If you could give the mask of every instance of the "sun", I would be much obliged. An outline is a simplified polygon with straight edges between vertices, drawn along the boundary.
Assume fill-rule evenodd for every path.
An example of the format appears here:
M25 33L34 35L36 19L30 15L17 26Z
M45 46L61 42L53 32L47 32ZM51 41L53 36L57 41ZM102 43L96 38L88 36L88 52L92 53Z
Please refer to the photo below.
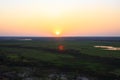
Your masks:
M58 37L60 35L60 31L56 31L55 33Z

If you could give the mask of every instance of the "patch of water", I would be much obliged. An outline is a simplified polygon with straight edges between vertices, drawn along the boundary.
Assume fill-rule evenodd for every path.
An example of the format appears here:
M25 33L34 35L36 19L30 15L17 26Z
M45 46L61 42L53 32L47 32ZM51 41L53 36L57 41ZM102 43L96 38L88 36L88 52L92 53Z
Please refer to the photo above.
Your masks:
M32 39L27 38L25 39L19 39L17 40L24 41L32 41Z
M114 51L120 50L120 47L107 46L93 46L96 48L101 48L105 50L116 50Z

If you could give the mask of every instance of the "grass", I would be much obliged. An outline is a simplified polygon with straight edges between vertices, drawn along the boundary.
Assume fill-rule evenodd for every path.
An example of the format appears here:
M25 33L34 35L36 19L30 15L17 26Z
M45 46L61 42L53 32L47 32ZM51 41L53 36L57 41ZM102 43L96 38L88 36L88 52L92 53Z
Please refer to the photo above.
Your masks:
M0 54L6 54L9 59L14 61L17 63L18 60L20 63L20 60L24 62L21 64L25 64L28 62L26 61L31 62L30 64L35 64L33 63L41 64L43 64L39 62L42 62L48 65L49 64L53 66L61 68L62 67L67 68L89 72L91 73L94 72L97 74L103 74L104 72L104 76L107 73L111 73L116 75L119 76L120 76L120 63L119 65L120 57L120 51L113 51L103 50L99 48L96 48L93 46L100 45L98 46L102 45L120 47L120 42L114 42L96 41L57 41L27 41L6 41L8 42L3 41L5 42L0 42ZM65 47L65 51L61 52L58 49L58 47L59 45L63 45ZM29 59L33 59L31 60L29 61Z

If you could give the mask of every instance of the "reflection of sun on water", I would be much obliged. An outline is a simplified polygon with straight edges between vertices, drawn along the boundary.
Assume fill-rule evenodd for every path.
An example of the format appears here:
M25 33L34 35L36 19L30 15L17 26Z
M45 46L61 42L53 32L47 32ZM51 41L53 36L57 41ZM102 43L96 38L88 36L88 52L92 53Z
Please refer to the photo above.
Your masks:
M120 47L107 46L93 46L96 48L103 48L105 50L116 50L114 51L119 50L120 50Z

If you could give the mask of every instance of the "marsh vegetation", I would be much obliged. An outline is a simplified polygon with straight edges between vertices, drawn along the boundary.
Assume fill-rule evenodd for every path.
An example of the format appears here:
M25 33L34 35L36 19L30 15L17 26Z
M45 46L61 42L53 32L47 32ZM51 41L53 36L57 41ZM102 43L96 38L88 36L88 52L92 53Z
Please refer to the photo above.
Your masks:
M106 50L98 48L93 47L93 46L98 45L105 45L110 46L110 45L118 47L120 47L120 42L116 42L98 41L64 41L60 42L56 41L17 41L19 40L14 41L10 40L12 41L0 41L0 79L2 80L6 79L11 80L50 80L48 79L53 78L52 76L56 77L56 79L53 79L51 80L57 80L57 79L64 80L79 80L78 77L81 78L83 79L81 80L114 80L119 80L120 78L120 51L115 50L117 51ZM59 49L59 45L60 47L62 44L62 49Z

